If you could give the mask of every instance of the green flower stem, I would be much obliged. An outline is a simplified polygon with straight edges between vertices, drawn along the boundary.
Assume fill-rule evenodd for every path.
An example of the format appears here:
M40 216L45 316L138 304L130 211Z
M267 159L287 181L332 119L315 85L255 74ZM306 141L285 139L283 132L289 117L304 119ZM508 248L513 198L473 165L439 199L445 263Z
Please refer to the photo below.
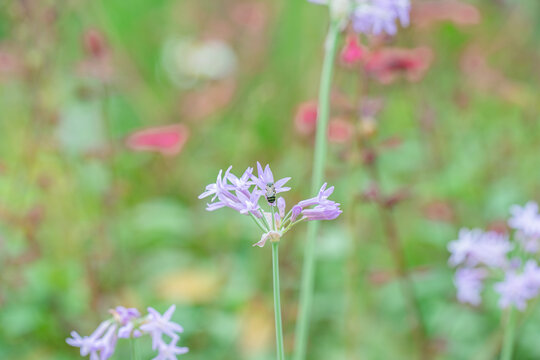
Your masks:
M130 339L130 344L131 356L131 360L138 360L135 344L135 340L134 339Z
M281 315L280 296L279 273L279 261L278 250L279 242L276 241L271 243L272 245L273 278L274 307L275 319L276 336L277 358L279 360L285 360L284 351L283 339L282 322Z
M263 225L260 221L261 220L257 219L251 212L249 213L252 218L259 227L263 232L264 233L268 232L268 231ZM263 216L264 218L264 213Z
M271 230L277 231L275 230L277 230L275 218L275 206L273 205L271 205L272 215L272 225Z
M337 49L337 41L340 31L340 25L338 21L332 21L326 39L324 60L319 91L317 126L312 175L312 187L311 192L315 195L322 184L326 160L327 144L327 135L328 121L330 113L330 96L331 84L334 61ZM309 320L311 309L314 286L315 264L315 243L319 225L319 221L312 221L308 223L307 237L304 252L304 260L302 274L302 280L300 292L299 311L295 334L296 342L294 360L304 360L306 355Z
M513 306L509 308L507 322L505 328L504 338L503 343L500 360L512 360L512 355L515 337L516 321L517 316L516 315L516 310Z

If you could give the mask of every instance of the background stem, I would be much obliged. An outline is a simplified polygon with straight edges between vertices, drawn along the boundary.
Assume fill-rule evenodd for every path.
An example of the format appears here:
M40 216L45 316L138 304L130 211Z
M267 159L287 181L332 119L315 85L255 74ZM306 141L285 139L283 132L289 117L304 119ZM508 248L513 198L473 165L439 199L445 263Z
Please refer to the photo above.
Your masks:
M314 154L312 178L312 194L315 195L322 184L326 159L327 145L327 133L328 121L330 113L330 92L333 67L337 46L337 39L340 32L339 22L331 22L325 45L325 53L320 85L319 92L316 138ZM302 280L300 292L299 311L295 335L296 335L295 360L301 360L305 359L306 354L308 330L309 326L309 316L311 308L313 294L315 270L315 242L319 224L319 221L312 221L308 223L307 237L304 252L304 260L302 274Z
M512 355L515 336L516 320L516 311L514 307L510 307L508 313L507 324L506 322L503 344L500 360L508 360L512 359Z
M281 315L280 296L279 273L279 261L278 250L279 242L272 242L272 251L273 273L273 282L274 304L275 324L276 334L277 360L285 360L284 351L283 339L282 322Z

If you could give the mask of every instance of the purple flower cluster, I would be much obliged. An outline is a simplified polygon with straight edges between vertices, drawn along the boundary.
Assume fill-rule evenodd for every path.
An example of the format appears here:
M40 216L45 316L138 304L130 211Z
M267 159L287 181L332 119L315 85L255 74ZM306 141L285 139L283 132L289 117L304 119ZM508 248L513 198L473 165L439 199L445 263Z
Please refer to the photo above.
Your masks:
M534 202L529 202L523 207L517 205L511 206L510 211L512 216L509 220L508 223L510 227L516 230L516 235L517 239L522 245L524 250L530 253L538 253L540 249L540 215L538 212L538 204Z
M396 23L399 21L405 27L409 25L410 4L410 0L347 0L351 12L350 16L353 28L356 32L360 33L377 35L382 33L386 33L390 35L394 35L398 32ZM327 5L333 0L307 0L313 3Z
M112 318L103 321L91 335L82 337L77 332L73 331L70 338L65 340L69 345L80 348L80 354L83 356L90 356L90 360L106 360L113 356L118 338L136 338L146 335L150 335L152 339L152 349L158 351L157 356L152 360L176 360L178 355L184 354L188 352L188 348L184 347L178 347L177 344L180 338L178 334L183 332L183 328L178 324L170 320L175 310L175 306L173 305L162 315L154 309L149 306L147 316L142 317L138 310L134 308L127 308L119 306L111 310ZM170 339L168 343L164 339L163 335L167 335Z
M495 280L494 289L499 295L499 307L504 308L514 306L521 311L525 309L529 300L537 297L540 293L540 269L536 261L531 256L533 247L530 242L537 242L540 237L540 217L537 204L530 202L525 207L515 206L511 208L512 217L508 221L509 226L513 229L517 230L513 242L508 235L494 232L485 232L479 229L461 229L458 239L449 243L448 248L451 254L449 264L457 268L454 280L457 290L457 297L460 302L478 305L482 302L481 294L484 288L484 282L488 280ZM524 258L513 255L515 250L522 249L521 253L526 254Z
M254 245L262 247L268 239L276 241L293 226L302 220L332 220L336 218L342 213L339 203L329 200L329 196L334 192L334 187L327 188L327 183L323 184L317 196L301 201L286 212L286 203L283 197L276 198L277 194L291 190L284 185L292 178L288 177L275 181L269 165L263 167L258 161L257 166L257 175L253 175L253 168L247 168L240 178L231 173L232 166L224 172L220 170L216 182L208 185L203 193L199 196L200 200L211 196L211 202L207 204L207 211L213 211L225 207L233 209L242 214L250 215L263 232L261 240ZM261 199L270 207L271 212L265 211L261 205Z

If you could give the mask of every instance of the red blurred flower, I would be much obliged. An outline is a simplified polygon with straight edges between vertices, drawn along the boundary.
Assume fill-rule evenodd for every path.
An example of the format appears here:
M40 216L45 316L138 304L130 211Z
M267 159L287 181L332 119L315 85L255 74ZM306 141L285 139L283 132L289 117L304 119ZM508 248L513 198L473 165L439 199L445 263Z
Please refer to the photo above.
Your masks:
M359 42L356 35L348 35L346 39L345 45L342 50L340 55L340 59L343 64L347 66L353 65L361 61L365 58L366 50Z
M316 126L317 120L317 104L315 101L303 102L305 103L300 104L297 110L294 121L297 132L303 135L310 135L315 133Z
M236 3L230 10L230 16L234 22L250 32L255 33L261 33L266 28L268 21L268 10L266 4L254 2L245 2Z
M352 137L354 133L354 126L349 122L343 119L339 118L335 118L330 121L328 129L328 141L335 143L345 143L349 141Z
M130 135L126 140L126 144L129 149L136 151L152 151L159 152L164 155L172 156L178 154L182 149L189 136L189 129L181 123L173 125L149 128L137 131Z
M99 58L105 56L108 52L108 50L104 36L99 30L91 28L85 31L83 35L83 42L84 48L88 55L92 57Z
M114 75L114 71L111 58L110 50L106 43L105 37L99 30L91 28L84 32L82 42L86 55L85 59L80 62L77 69L80 74L84 76L94 77L104 82L110 81Z
M481 19L481 14L475 6L458 1L450 0L446 1L439 1L417 2L414 3L411 10L411 23L420 27L427 27L437 22L446 21L450 21L457 25L471 25L478 24Z
M488 56L484 50L473 44L465 49L460 61L461 69L465 76L466 81L473 87L483 92L493 93L507 101L519 104L527 104L536 101L536 97L523 85L514 81L506 76L498 69L491 66L488 61Z
M20 59L16 55L9 51L5 50L0 47L0 81L5 76L16 74L20 72L22 68L22 65Z
M422 78L432 62L433 54L432 50L427 47L419 47L414 49L390 48L384 48L371 53L365 65L366 70L383 84L387 84L392 83L402 73L408 81L417 81Z

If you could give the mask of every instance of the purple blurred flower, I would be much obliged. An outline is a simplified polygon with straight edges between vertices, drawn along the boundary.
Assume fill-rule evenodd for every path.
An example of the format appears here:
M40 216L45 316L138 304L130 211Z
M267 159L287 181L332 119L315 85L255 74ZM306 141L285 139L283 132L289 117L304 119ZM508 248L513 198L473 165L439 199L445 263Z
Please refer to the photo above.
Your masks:
M398 32L396 23L400 22L403 27L409 26L410 0L350 0L349 6L353 9L350 16L354 30L359 33L378 35L384 32L390 35L394 35ZM328 5L330 0L307 0L316 4Z
M507 272L503 281L495 284L494 288L500 295L499 306L502 308L506 308L513 305L522 312L526 308L527 300L528 300L535 296L535 292L531 288L527 276L523 274L517 274L514 272Z
M540 290L540 268L535 260L528 260L525 264L523 271L523 275L527 278L528 285L534 295L533 298L537 295Z
M502 296L499 302L500 308L505 308L511 305L515 305L521 312L526 308L526 304L528 300L538 296L540 289L540 268L535 260L528 260L525 264L522 272L518 274L514 271L509 271L506 273L504 281L495 284L495 290Z
M142 317L138 310L134 308L127 308L120 306L110 311L113 317L101 323L95 331L90 336L82 337L74 330L71 334L71 338L65 339L69 345L80 348L80 355L85 356L90 355L90 360L108 360L114 353L118 338L136 338L144 334L148 334L152 336L153 344L153 349L158 349L158 359L176 359L173 355L187 352L187 348L179 348L175 346L179 338L178 333L183 331L182 327L176 323L169 321L176 306L172 305L162 317L155 309L149 308L149 315ZM168 335L172 340L170 345L165 344L162 338L163 334Z
M518 205L514 205L510 208L511 218L507 221L510 227L517 230L521 232L525 235L531 237L540 237L540 215L538 212L538 203L530 201L523 207Z
M477 306L481 303L481 292L483 289L483 280L488 276L488 272L486 269L478 268L463 268L457 270L455 275L454 282L457 289L457 297L460 302L467 303Z
M190 350L186 347L178 347L176 344L178 340L174 339L168 344L161 342L159 345L159 355L151 360L177 360L177 355L181 355L186 353Z
M538 212L538 203L530 201L524 206L515 205L510 208L511 217L508 221L509 226L517 231L516 236L517 239L525 251L531 253L537 253L540 249L540 215Z
M390 35L394 35L398 32L396 22L399 21L403 27L409 26L410 0L356 0L357 4L353 13L352 19L353 29L359 33L372 34L377 35L384 32Z
M482 281L489 276L499 280L493 287L500 296L498 305L502 308L513 306L522 311L526 308L528 300L537 297L540 293L540 268L535 260L527 253L534 253L538 251L538 243L540 231L540 217L537 203L529 202L524 207L512 206L511 211L512 215L508 222L510 227L516 230L513 241L521 245L521 252L510 256L514 246L507 235L475 229L471 230L465 229L460 230L458 239L448 244L448 249L451 253L449 263L454 266L463 266L456 271L455 281L460 301L478 305L481 301L480 293L483 286ZM503 270L504 278L501 279L501 273L498 269Z
M70 345L74 347L80 347L80 356L85 356L90 355L91 359L98 359L98 352L103 350L101 339L102 336L105 332L113 323L110 319L101 323L95 331L89 336L81 337L77 332L73 331L71 333L71 338L66 339L66 342ZM100 356L100 358L105 360L109 358L105 357Z
M494 232L484 232L479 229L461 229L457 240L453 241L448 245L448 250L452 253L449 261L450 265L455 266L463 264L470 266L475 266L479 264L484 264L491 267L503 267L507 265L507 253L513 249L513 245L509 241L507 236Z
M118 339L116 331L117 329L117 324L114 324L109 327L107 331L102 338L98 342L101 350L100 359L101 360L109 359L114 353L117 340Z
M138 310L134 308L126 308L122 306L118 306L113 310L109 311L113 314L114 319L119 323L120 327L118 331L118 337L121 338L139 337L141 335L140 331L134 328L133 320L134 320L140 317L140 314Z
M152 348L157 349L162 341L162 335L164 334L168 336L172 339L179 339L178 333L183 332L183 328L178 324L170 320L176 308L176 305L171 305L167 311L162 315L150 306L148 309L149 315L145 324L141 325L140 329L145 332L150 334L152 338Z

